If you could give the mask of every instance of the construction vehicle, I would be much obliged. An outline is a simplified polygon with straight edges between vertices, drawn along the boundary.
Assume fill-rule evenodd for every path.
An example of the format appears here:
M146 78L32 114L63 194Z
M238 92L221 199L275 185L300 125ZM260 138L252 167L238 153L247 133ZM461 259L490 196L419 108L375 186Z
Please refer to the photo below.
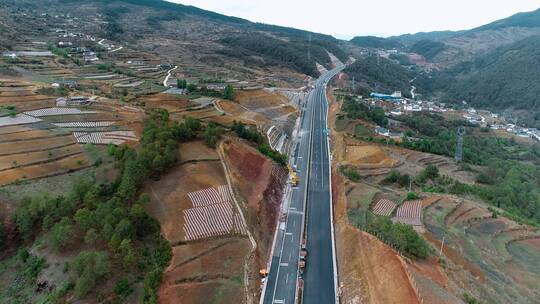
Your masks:
M292 168L290 164L289 163L288 168L291 178L291 182L292 186L297 187L299 183L299 179L295 169Z

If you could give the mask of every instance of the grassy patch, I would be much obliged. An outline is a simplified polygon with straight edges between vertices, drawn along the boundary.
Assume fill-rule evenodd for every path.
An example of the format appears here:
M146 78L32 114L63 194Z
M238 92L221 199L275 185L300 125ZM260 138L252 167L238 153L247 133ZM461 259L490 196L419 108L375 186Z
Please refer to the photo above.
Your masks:
M341 167L340 168L340 172L346 177L350 180L354 182L358 182L359 181L361 177L357 169L350 167L343 166Z
M374 132L363 125L361 124L359 124L355 126L355 137L359 138L373 136Z

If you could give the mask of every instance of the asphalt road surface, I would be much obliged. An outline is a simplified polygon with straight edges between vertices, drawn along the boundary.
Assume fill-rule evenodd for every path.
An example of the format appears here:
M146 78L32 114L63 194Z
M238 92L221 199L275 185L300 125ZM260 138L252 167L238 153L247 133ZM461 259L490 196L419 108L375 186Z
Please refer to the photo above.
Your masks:
M291 189L285 202L286 220L280 223L277 232L269 274L261 301L263 303L294 303L297 296L297 283L299 278L298 265L301 238L305 226L307 238L308 261L304 275L304 283L303 303L336 303L336 294L335 265L332 236L329 173L329 160L326 117L328 104L326 99L325 90L327 82L338 73L344 67L339 67L324 74L315 83L315 88L309 94L305 106L296 148L291 162L296 165L300 182L298 186Z

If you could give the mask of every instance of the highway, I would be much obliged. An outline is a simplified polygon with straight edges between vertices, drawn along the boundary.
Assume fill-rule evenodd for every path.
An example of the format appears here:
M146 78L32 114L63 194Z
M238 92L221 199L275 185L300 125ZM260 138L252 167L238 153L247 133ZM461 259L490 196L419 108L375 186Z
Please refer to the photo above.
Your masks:
M327 115L328 105L325 92L328 81L344 68L338 67L322 75L314 84L315 88L310 92L304 105L304 110L301 120L296 147L291 158L292 164L296 165L300 182L298 186L290 189L281 209L287 214L285 222L280 222L276 234L269 274L263 290L260 303L295 303L298 296L297 289L297 283L299 278L298 263L302 237L305 233L307 237L306 247L309 253L304 279L303 303L336 303L336 291L337 283L335 279L336 274L333 236L329 165L330 165L327 129Z

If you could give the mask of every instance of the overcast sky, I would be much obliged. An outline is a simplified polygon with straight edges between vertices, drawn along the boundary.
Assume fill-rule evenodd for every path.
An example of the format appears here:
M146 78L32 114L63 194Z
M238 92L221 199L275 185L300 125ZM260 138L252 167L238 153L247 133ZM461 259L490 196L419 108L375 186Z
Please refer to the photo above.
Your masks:
M333 35L339 38L350 38L356 35L369 35L388 36L425 31L470 29L514 14L519 12L530 11L540 8L540 1L536 0L373 0L332 0L328 1L316 0L168 0L170 1L194 6L228 15L245 18L253 21L298 28Z

